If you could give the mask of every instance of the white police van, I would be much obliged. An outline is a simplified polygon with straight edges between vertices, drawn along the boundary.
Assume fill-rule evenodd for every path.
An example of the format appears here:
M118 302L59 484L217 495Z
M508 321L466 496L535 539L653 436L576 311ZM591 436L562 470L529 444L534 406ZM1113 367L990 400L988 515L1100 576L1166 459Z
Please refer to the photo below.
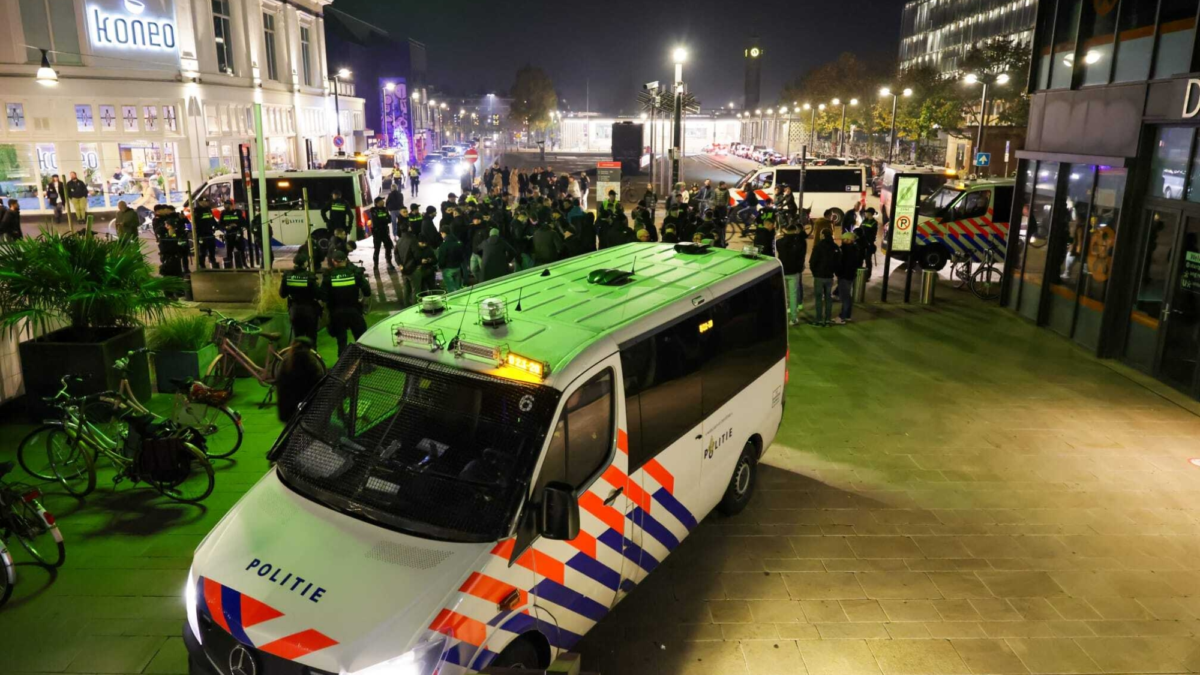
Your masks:
M791 187L794 200L799 208L801 178L803 174L803 208L808 209L814 218L823 215L826 210L832 210L830 221L837 224L847 211L866 205L867 169L861 165L808 166L804 168L793 165L780 165L754 169L744 175L730 192L730 207L734 207L745 199L746 193L753 190L761 204L773 199L776 186L783 185Z
M519 273L446 296L432 297L377 324L342 356L271 450L274 468L240 500L198 547L188 578L184 634L193 673L445 675L502 666L544 667L578 640L666 558L712 509L738 513L754 493L757 462L773 441L782 418L787 348L784 281L778 261L703 246L633 243Z

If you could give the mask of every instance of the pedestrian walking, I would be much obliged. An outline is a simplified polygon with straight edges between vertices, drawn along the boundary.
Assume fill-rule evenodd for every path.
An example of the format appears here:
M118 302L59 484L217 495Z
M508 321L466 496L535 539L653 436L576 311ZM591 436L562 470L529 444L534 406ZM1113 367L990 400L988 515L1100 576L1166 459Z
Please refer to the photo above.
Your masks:
M54 224L60 224L63 219L64 202L66 195L66 189L65 185L58 174L54 174L51 178L49 183L45 191L45 196L48 206L54 210Z
M127 238L132 239L138 237L139 221L137 212L129 208L127 203L123 200L119 200L117 206L118 210L114 220L114 228L118 238Z
M350 332L356 341L366 330L365 318L361 301L370 297L370 286L361 268L348 264L348 258L345 252L340 250L332 253L331 258L332 270L323 276L322 294L328 305L330 316L328 331L338 344L338 356L342 355L348 342L347 332Z
M834 324L843 325L851 321L851 316L853 305L853 288L857 274L862 265L863 260L861 249L855 242L855 237L853 233L847 232L842 235L842 242L837 272L838 293L841 301L841 309L838 318L834 320Z
M75 219L81 224L85 223L88 207L88 188L86 183L79 179L76 172L72 171L69 175L70 177L66 184L66 191L71 212Z
M383 197L376 197L370 213L371 227L371 234L374 247L373 262L375 273L379 273L379 257L381 246L385 252L385 261L389 271L396 271L392 261L393 257L393 243L390 233L390 228L392 221L392 217L387 208Z
M815 314L813 325L819 327L829 326L831 322L832 310L832 296L831 292L835 276L839 268L840 251L833 241L831 230L822 230L810 258L809 264L814 280L814 294Z
M393 187L387 196L385 206L389 216L393 236L399 236L400 209L405 206L402 186L397 186L393 181Z
M284 273L279 291L279 296L287 301L288 311L293 337L305 337L315 344L322 310L319 298L320 291L316 275L308 269L309 258L306 250L302 249L295 257L293 270Z
M788 299L788 309L789 325L798 325L804 308L803 301L803 274L807 249L807 239L797 222L788 223L777 243L777 256L783 268Z
M418 192L421 176L421 170L415 163L409 167L409 180L410 196L414 199L418 197Z

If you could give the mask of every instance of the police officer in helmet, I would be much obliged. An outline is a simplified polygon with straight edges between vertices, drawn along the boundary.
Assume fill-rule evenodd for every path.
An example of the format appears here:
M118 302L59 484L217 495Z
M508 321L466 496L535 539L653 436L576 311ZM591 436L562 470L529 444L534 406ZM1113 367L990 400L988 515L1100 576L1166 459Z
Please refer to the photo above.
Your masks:
M330 317L328 331L338 343L339 358L347 345L346 331L350 331L356 340L365 332L366 328L361 300L370 297L370 286L361 268L349 264L345 251L338 250L331 254L332 269L324 275L322 286L322 294L328 306Z
M307 337L315 346L317 337L319 319L322 311L318 296L320 292L316 275L307 269L309 259L306 251L301 250L294 259L295 269L284 274L279 291L280 297L287 299L293 337Z

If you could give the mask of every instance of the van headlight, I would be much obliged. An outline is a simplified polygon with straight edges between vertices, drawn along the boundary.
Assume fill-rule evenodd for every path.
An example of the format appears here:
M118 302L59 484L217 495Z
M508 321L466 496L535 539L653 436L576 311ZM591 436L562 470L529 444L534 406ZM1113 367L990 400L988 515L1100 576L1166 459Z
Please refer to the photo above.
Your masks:
M349 675L432 675L440 662L447 639L445 635L438 633L431 639L418 645L413 649L397 657L352 673Z
M198 603L196 581L192 569L189 569L184 595L185 599L186 614L188 625L193 635L197 642L202 644L202 638L198 618L197 601Z

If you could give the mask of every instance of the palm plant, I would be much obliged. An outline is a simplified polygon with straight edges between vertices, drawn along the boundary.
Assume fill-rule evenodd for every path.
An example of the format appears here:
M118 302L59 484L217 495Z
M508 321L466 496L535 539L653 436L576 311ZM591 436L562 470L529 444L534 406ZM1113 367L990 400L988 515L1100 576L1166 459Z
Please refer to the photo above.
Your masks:
M27 323L38 334L45 334L66 326L73 341L89 341L96 329L140 326L147 320L161 320L166 309L176 305L172 297L182 291L183 280L171 277L158 277L142 251L138 240L107 239L46 231L36 238L28 237L0 244L0 328L14 333Z

